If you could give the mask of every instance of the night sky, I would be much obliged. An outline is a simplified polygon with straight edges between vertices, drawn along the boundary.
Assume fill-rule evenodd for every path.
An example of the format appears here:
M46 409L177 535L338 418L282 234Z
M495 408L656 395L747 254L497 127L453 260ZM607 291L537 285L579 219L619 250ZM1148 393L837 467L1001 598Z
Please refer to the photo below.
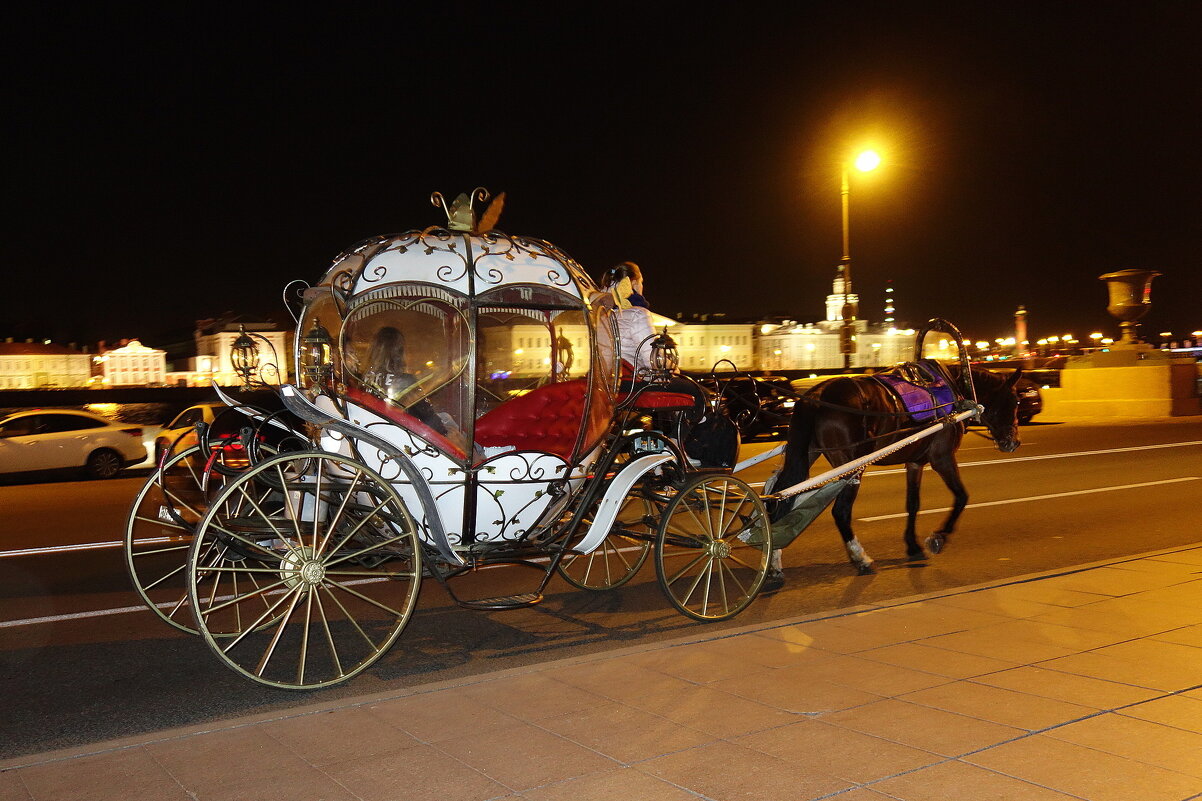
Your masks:
M290 279L318 280L335 254L363 238L443 222L427 198L433 189L449 197L479 185L508 195L500 229L552 240L595 275L617 260L640 262L655 311L819 319L840 254L839 163L862 142L875 144L886 161L874 174L852 177L851 252L862 317L879 321L886 280L895 286L899 318L915 325L936 314L951 319L975 339L1007 336L1018 304L1028 308L1031 337L1099 330L1116 337L1100 273L1133 267L1159 270L1143 334L1202 330L1202 4L1195 2L975 4L974 3L739 3L715 13L691 3L543 4L537 9L509 3L353 4L321 16L280 6L276 14L232 4L80 5L6 11L3 57L8 91L6 163L10 224L1 242L6 290L0 294L0 335L85 343L135 336L154 346L188 335L194 320L228 311L283 317L280 293Z

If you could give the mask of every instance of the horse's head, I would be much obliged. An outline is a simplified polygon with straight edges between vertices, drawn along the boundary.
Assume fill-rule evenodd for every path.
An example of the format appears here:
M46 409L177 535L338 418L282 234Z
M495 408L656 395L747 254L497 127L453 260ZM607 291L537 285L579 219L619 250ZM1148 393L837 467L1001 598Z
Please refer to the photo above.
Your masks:
M979 402L984 408L980 421L986 426L998 449L1003 452L1012 452L1020 446L1017 417L1018 397L1015 386L1022 371L1017 369L1004 379L1000 376L987 370L974 368L973 375Z

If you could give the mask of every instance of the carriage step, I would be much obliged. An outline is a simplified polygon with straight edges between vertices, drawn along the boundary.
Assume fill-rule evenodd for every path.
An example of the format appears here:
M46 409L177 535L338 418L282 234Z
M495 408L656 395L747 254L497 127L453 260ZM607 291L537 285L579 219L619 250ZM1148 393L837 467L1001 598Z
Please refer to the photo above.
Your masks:
M543 594L536 592L530 592L507 596L472 600L456 599L460 606L471 609L490 611L497 611L529 607L540 603L543 599Z

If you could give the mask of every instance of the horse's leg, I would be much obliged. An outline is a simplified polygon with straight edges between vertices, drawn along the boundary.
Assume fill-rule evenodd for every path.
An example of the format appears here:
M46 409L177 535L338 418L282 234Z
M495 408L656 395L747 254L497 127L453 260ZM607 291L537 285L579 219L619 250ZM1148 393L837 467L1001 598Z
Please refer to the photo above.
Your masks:
M833 505L832 512L836 525L843 540L849 559L856 568L860 575L866 575L874 573L873 560L865 551L855 535L851 525L852 510L861 483L858 478L848 483L837 495Z
M917 560L925 558L926 554L917 541L916 532L916 519L920 506L920 493L924 464L920 462L906 462L906 524L904 535L907 557L911 560Z
M934 553L941 551L947 540L954 531L957 521L967 504L969 497L960 476L954 450L947 453L932 453L930 462L933 469L938 473L953 496L953 505L942 526L929 537L926 542L928 548Z

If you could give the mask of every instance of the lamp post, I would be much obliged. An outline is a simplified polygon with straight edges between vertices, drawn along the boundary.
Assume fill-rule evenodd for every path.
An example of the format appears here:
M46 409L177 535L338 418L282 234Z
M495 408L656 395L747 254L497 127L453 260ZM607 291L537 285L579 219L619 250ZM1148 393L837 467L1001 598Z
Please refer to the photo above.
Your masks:
M234 341L231 347L230 358L233 369L242 380L246 389L250 391L255 385L268 386L263 374L275 374L277 384L281 380L275 348L272 342L261 334L246 331L244 325L239 324L239 336ZM270 351L271 361L261 365L261 350L259 342L265 344Z
M841 177L842 245L842 254L840 263L843 281L843 291L844 301L841 313L842 323L840 334L840 351L843 355L844 371L850 370L852 355L856 352L855 329L855 309L850 299L853 293L852 275L850 254L849 217L849 200L850 196L849 163L845 160L842 164ZM867 172L878 167L881 161L879 154L869 150L861 153L854 159L854 164L859 170Z
M239 335L232 344L231 351L231 363L235 372L240 376L247 390L251 387L252 379L259 365L259 347L245 330L244 326L239 326Z

